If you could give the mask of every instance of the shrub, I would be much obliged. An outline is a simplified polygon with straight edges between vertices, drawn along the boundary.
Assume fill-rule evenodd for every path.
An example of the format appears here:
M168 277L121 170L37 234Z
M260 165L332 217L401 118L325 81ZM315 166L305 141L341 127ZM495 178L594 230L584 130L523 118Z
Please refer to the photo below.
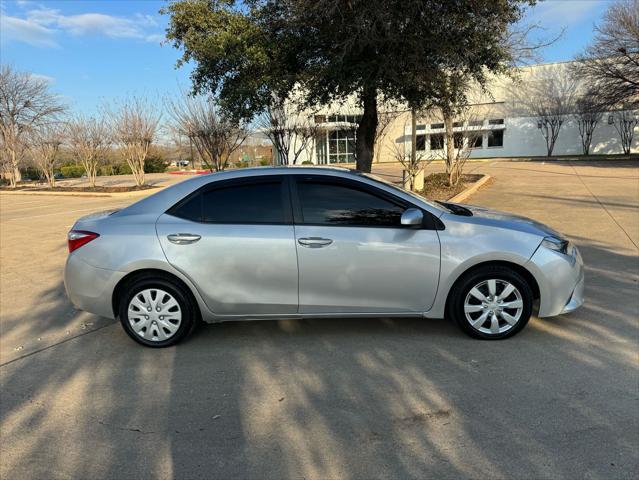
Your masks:
M168 165L164 158L158 154L150 155L146 158L144 168L144 173L161 173L165 172Z
M245 161L239 161L234 164L234 167L240 169L249 167L249 162Z
M306 160L307 161L303 161L302 164L303 165L313 165L313 162L312 161Z
M267 159L262 159L259 161L259 165L262 166L269 166L271 165L271 161Z
M22 178L25 179L37 180L42 176L40 171L37 169L33 167L24 167L26 168L21 168L20 171Z
M85 170L83 166L79 165L67 165L60 167L60 172L64 177L69 178L79 178L85 174Z

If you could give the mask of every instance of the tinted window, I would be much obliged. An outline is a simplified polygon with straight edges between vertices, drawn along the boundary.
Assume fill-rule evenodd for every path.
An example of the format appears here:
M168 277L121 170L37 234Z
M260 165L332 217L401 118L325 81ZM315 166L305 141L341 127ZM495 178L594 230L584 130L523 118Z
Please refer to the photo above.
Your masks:
M201 205L201 201L202 197L201 194L197 194L189 199L185 202L173 208L168 212L172 215L185 219L193 221L201 221L201 216L202 212Z
M282 191L280 181L270 183L261 183L245 185L237 185L216 189L203 193L203 221L214 223L285 223L286 218L283 204Z
M169 214L192 221L218 223L287 223L280 181L264 183L246 184L224 186L199 193L169 210Z
M304 223L311 224L365 226L400 226L400 218L405 208L370 193L343 185L317 182L299 182L298 187L298 192Z

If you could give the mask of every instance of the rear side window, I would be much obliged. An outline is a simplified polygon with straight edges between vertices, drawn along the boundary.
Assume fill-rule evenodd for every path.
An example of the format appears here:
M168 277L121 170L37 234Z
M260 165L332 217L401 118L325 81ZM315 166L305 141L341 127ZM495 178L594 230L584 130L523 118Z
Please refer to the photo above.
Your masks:
M298 182L297 190L304 223L309 224L355 226L374 226L397 227L401 226L401 216L404 211L403 207L368 192L345 185L321 182L307 181Z
M243 224L272 224L287 223L282 185L280 181L240 184L224 186L201 192L173 208L168 212L172 215L190 220L208 223Z

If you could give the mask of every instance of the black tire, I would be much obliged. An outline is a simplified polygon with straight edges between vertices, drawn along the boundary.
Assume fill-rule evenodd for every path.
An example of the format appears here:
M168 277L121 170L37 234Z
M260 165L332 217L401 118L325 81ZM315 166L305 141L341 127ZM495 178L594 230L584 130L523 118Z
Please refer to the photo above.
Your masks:
M519 273L505 266L483 266L463 275L456 283L451 291L447 308L447 316L453 319L462 330L472 337L487 340L497 340L512 337L524 328L531 316L534 297L532 290L529 284ZM511 326L509 330L499 333L485 333L472 326L464 311L464 303L472 288L490 279L511 283L520 292L522 303L522 312L516 324Z
M123 288L118 307L120 321L125 331L134 341L145 346L153 348L161 348L175 345L189 335L196 325L199 317L197 306L191 294L181 285L177 282L165 278L143 277L142 278L134 279ZM146 339L136 333L133 329L129 321L129 316L128 307L133 297L146 289L160 289L171 295L175 299L179 306L182 315L181 322L177 330L172 336L165 340L159 340L155 341Z

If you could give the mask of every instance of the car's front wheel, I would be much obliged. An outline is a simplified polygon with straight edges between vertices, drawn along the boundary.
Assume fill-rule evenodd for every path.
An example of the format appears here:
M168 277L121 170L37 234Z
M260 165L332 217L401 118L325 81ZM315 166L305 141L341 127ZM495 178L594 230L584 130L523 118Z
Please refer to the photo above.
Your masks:
M457 282L452 291L448 310L449 314L466 333L476 338L485 339L503 339L514 335L526 326L532 313L533 293L528 283L520 274L513 270L502 266L486 266L473 271L463 277Z
M193 328L196 323L196 309L190 297L183 287L166 279L156 278L141 278L126 286L119 305L119 315L122 325L129 336L138 343L151 347L166 347L176 344L186 336Z

